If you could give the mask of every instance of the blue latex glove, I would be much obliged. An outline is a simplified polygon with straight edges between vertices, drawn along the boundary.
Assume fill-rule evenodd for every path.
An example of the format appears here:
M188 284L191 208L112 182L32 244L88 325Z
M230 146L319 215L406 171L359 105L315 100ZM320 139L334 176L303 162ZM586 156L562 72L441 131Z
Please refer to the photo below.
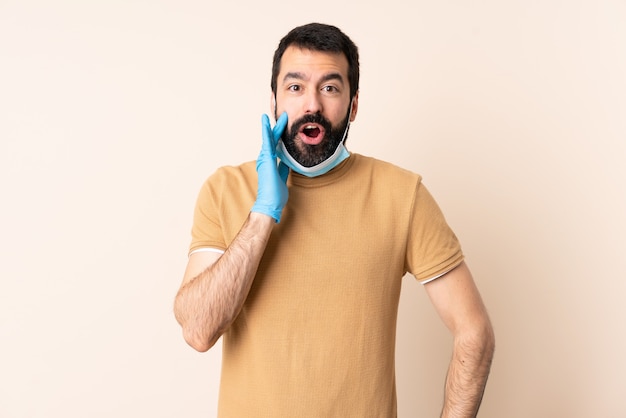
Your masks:
M265 214L274 218L276 222L280 222L281 215L288 198L288 190L286 184L287 178L289 174L289 168L281 162L277 166L276 147L281 136L287 124L287 113L285 112L278 119L274 129L271 128L269 118L265 113L262 117L262 147L257 162L256 166L258 177L258 188L256 201L251 211Z

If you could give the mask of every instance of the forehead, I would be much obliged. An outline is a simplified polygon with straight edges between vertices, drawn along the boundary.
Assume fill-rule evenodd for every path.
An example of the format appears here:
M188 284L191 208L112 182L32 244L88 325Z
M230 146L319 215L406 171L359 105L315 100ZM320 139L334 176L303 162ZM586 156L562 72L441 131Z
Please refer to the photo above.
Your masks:
M313 77L317 75L321 76L331 72L341 74L347 83L348 71L348 61L343 53L326 52L300 48L293 46L289 46L285 51L281 59L280 68L278 79L279 83L283 81L284 76L288 73L298 72Z

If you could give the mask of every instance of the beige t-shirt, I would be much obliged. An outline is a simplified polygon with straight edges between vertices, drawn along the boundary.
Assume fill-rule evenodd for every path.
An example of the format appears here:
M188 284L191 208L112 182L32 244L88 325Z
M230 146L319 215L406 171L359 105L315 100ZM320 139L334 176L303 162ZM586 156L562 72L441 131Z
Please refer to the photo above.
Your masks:
M408 271L423 283L460 265L463 256L459 242L447 224L437 204L422 184L420 176L387 163L353 153L334 170L320 177L310 178L291 173L288 181L289 197L280 222L274 228L250 292L241 313L223 337L223 354L219 409L219 418L262 417L360 417L396 417L395 367L394 362L396 319L402 278ZM241 228L256 198L257 179L254 161L235 167L222 167L208 179L200 193L195 212L190 251L200 248L226 249Z

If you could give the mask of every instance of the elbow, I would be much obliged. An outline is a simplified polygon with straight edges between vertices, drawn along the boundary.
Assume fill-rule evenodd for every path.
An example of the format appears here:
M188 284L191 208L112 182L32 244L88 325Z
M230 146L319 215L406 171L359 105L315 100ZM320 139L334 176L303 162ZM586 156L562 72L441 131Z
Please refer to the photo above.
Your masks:
M215 333L207 332L207 327L201 324L191 316L189 314L181 305L180 298L177 296L174 303L174 316L181 327L184 340L192 348L199 352L206 352L214 345L219 338L219 334L216 337Z
M482 360L490 364L494 354L496 342L493 328L489 320L478 322L471 327L466 328L455 336L456 343L465 349L477 353L481 353Z
M491 357L495 349L495 336L493 328L490 321L488 319L482 322L481 322L475 326L473 330L469 332L469 340L474 342L477 348Z
M188 327L183 326L183 335L184 339L188 345L194 349L199 352L206 352L215 345L220 336L219 334L214 333L207 335L192 330Z
M491 327L489 341L489 346L492 353L495 351L496 342L495 335L495 334L492 328Z
M496 341L495 340L495 335L492 327L489 324L488 330L485 334L483 348L483 363L485 366L488 374L491 367L495 352Z
M193 340L185 338L185 340L189 346L190 346L197 351L201 353L207 352L212 346L211 344L206 341L197 340Z
M483 328L483 338L485 350L487 352L493 354L495 350L495 346L496 342L493 327L490 321L487 321Z
M224 332L224 329L212 323L207 323L188 318L187 320L181 322L183 337L187 344L197 351L200 352L205 352L214 346Z
M492 361L495 351L495 347L496 343L493 328L490 322L487 322L477 334L477 347L483 354L483 359L485 363L490 365Z
M191 312L183 306L181 301L177 296L174 306L174 312L177 322L181 325L183 337L186 343L198 352L205 352L214 346L226 329L224 325L220 326L221 322L212 320L204 315L195 312Z
M216 332L205 332L204 328L200 326L189 323L189 321L184 321L177 317L177 319L182 328L183 337L186 343L198 352L206 352L215 344L221 335Z
M208 352L207 351L211 348L208 344L196 341L194 341L186 340L187 344L195 350L200 353Z

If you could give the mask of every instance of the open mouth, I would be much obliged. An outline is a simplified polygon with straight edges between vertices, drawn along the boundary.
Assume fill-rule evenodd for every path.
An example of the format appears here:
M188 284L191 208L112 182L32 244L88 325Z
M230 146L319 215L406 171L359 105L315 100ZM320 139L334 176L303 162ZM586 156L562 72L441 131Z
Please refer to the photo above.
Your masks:
M320 129L316 126L308 126L303 129L303 132L307 137L314 138L318 136L320 132Z
M315 124L307 124L302 127L300 136L303 142L308 144L313 145L319 144L322 140L325 133L324 128L319 125Z

